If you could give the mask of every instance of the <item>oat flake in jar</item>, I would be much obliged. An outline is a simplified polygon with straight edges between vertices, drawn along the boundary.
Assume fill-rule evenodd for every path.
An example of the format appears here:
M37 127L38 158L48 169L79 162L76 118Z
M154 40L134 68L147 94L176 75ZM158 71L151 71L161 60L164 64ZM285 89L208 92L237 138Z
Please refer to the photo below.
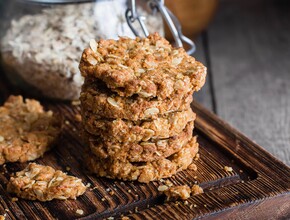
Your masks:
M0 34L1 40L0 48L1 54L1 62L2 68L12 84L24 90L25 92L34 96L43 96L51 98L67 100L78 99L83 80L80 74L78 67L79 62L83 49L87 47L91 39L100 39L117 38L121 36L136 37L128 24L125 16L128 5L127 0L100 0L94 1L82 0L10 0L4 3L0 3L1 11L0 19L1 25L1 30ZM139 15L146 17L146 20L142 20L150 33L158 32L164 36L162 19L159 12L152 9L146 0L140 0L136 2L136 9ZM141 27L135 23L134 31L142 32Z

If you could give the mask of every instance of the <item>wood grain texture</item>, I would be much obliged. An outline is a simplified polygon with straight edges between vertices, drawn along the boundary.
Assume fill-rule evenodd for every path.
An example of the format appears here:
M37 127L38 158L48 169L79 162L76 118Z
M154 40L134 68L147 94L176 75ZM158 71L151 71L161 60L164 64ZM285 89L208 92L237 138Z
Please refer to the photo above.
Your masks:
M210 27L208 32L210 52L210 59L213 72L213 79L217 105L217 114L276 156L285 163L290 164L290 64L289 60L290 54L290 27L289 23L290 17L290 5L289 1L281 0L277 1L271 0L263 1L259 0L251 1L236 0L238 1L222 0L215 20Z
M169 179L174 185L193 184L198 183L204 189L204 193L199 195L190 197L187 204L180 202L164 202L164 196L158 190L158 186L163 185L161 181L152 182L148 185L135 182L126 182L111 180L90 175L83 166L83 152L86 147L81 140L80 134L81 124L75 119L75 115L79 113L79 108L63 102L53 102L42 100L46 108L62 114L66 122L62 133L62 137L51 151L45 154L43 158L37 159L38 163L52 166L53 168L65 171L66 167L70 167L68 174L79 177L86 183L90 183L91 187L84 195L75 200L42 202L28 201L21 199L15 202L10 201L12 196L6 193L6 184L11 174L24 168L28 163L11 163L0 167L0 214L7 214L6 219L39 219L43 220L50 219L102 219L113 216L117 219L124 215L132 219L194 219L198 218L213 219L217 217L224 219L232 219L237 216L241 219L251 219L266 216L288 218L290 214L290 204L285 202L290 200L290 168L280 162L215 116L196 103L191 106L197 114L195 134L198 135L198 140L200 144L200 160L197 161L198 171L186 170ZM1 95L4 100L9 93L0 76L0 85L3 85ZM233 172L225 172L224 166L233 166ZM76 213L76 209L82 209L85 215L81 216ZM278 209L271 208L278 205Z

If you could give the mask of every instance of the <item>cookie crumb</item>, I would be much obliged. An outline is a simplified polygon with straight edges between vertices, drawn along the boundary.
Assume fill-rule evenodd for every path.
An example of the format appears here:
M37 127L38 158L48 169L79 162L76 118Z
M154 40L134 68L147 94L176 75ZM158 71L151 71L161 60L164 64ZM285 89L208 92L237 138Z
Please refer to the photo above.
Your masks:
M107 199L103 198L102 197L101 201L105 201Z
M197 167L196 164L193 163L189 165L188 169L190 170L197 171Z
M203 189L198 185L193 185L191 189L191 191L193 195L197 195L203 193Z
M66 166L66 171L70 171L72 169L68 166Z
M164 191L165 194L167 198L167 201L172 200L176 200L180 199L185 200L189 198L190 196L191 190L189 186L187 185L183 185L181 186L174 186L169 188L168 190Z
M129 189L128 192L129 193L133 192Z
M79 122L83 121L82 120L82 116L80 114L76 114L75 116L75 120Z
M91 187L91 183L87 183L86 186L87 188Z
M4 137L0 135L0 142L3 142L4 141Z
M120 219L122 220L130 220L128 219L130 218L125 216Z
M83 215L84 213L85 212L81 209L77 209L76 212L76 214Z
M70 122L67 120L65 120L65 124L68 125L70 125Z
M18 198L16 197L12 197L11 201L14 202L18 201Z
M107 220L114 220L114 217L110 216L112 217L108 217Z
M74 106L80 105L80 100L74 100L70 103Z
M227 172L232 172L233 170L233 168L228 166L224 166L224 170Z
M187 200L185 202L184 200L184 205L188 205L189 204Z
M162 192L168 190L169 187L167 185L163 185L158 187L158 191Z

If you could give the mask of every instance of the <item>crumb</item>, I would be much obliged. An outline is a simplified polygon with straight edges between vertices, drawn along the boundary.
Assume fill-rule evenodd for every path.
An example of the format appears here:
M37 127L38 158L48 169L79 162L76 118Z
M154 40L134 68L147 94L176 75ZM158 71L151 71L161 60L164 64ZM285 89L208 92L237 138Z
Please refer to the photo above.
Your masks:
M128 219L130 218L125 216L120 219L122 220L130 220Z
M129 193L133 192L129 189L128 192Z
M197 195L203 193L203 189L198 185L193 185L191 189L191 191L193 195Z
M233 168L228 166L224 166L224 170L227 172L232 172L233 170Z
M0 220L5 220L5 218L6 214L2 215L0 215Z
M72 169L68 166L66 166L66 171L70 171Z
M204 203L204 207L207 207L206 203L205 205Z
M173 186L173 183L171 181L167 180L166 179L165 184L169 187Z
M81 209L77 209L76 212L76 214L81 215L85 214L83 213L85 212Z
M82 118L80 114L76 114L75 116L75 120L79 122L83 121L82 120Z
M74 106L80 105L80 100L74 100L70 103Z
M11 201L14 202L18 201L18 198L16 197L12 197Z
M114 220L114 217L108 217L107 220Z
M163 185L158 187L158 191L162 192L168 190L169 187L167 185Z
M135 213L138 213L138 207L135 207Z
M115 194L114 191L110 191L109 194L112 196Z
M87 188L91 187L91 183L87 183L86 186Z
M65 120L65 124L68 125L70 125L70 122L67 120Z
M168 190L164 191L165 194L167 198L167 201L171 200L175 200L180 199L185 200L189 198L190 196L191 191L189 186L187 185L183 185L181 186L174 186L169 188Z
M196 161L200 158L200 154L198 152L194 158L195 162Z
M101 201L105 201L107 199L103 198L102 197Z
M185 202L184 200L184 205L188 205L189 204L187 200Z
M196 204L193 205L196 209L197 205Z
M190 170L197 171L197 166L193 163L189 165L188 169Z
M107 188L106 191L109 192L112 190L109 188Z

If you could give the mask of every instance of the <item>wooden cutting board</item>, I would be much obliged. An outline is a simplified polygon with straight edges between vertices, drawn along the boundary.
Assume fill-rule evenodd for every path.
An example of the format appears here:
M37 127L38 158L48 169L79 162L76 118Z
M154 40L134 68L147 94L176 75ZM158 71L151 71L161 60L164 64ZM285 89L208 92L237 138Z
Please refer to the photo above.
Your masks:
M187 203L181 202L164 202L164 196L156 189L164 183L159 181L146 184L110 180L105 178L99 178L86 172L83 167L83 145L80 139L79 133L81 125L74 117L79 113L79 107L73 106L69 103L44 102L45 108L60 112L64 117L66 122L64 126L63 135L52 151L45 154L43 158L37 160L38 163L52 166L82 179L86 184L90 182L91 186L84 195L75 200L43 202L36 202L23 200L13 201L11 196L5 191L7 182L11 174L24 168L28 163L12 163L0 167L0 215L6 213L6 219L58 219L62 220L69 219L102 219L110 217L117 219L124 215L132 219L245 219L290 219L290 168L285 165L211 113L196 103L191 104L197 115L194 134L198 135L198 140L200 144L200 158L197 162L198 171L184 171L169 179L174 185L178 185L198 183L204 189L204 193L190 198ZM6 84L0 76L0 99L1 105L10 93L17 94L17 92L7 88ZM227 172L223 169L227 166L233 167L233 172ZM81 215L76 213L77 208L83 210L85 214Z

